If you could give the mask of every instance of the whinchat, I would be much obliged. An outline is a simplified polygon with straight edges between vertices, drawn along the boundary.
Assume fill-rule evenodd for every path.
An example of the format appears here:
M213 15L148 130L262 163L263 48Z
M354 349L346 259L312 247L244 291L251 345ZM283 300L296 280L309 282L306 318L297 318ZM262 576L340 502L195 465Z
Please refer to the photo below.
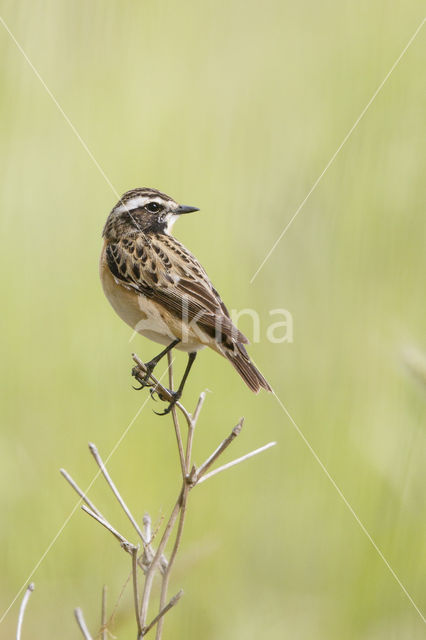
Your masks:
M195 207L180 204L165 194L151 188L138 188L126 192L112 210L107 219L103 232L104 242L100 262L100 276L105 294L117 314L138 333L167 347L147 364L146 383L159 360L173 348L187 352L189 357L183 378L165 414L180 397L186 380L198 350L207 346L228 359L252 391L256 393L262 388L271 391L271 387L251 361L244 346L248 341L232 322L227 309L200 263L182 244L171 235L172 226L179 216L200 210Z

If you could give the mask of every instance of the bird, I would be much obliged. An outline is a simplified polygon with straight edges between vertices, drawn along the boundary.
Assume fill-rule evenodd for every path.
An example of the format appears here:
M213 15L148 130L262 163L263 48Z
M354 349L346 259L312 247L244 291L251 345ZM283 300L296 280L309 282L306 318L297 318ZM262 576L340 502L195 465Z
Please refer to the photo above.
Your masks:
M197 207L182 205L169 196L155 189L143 187L130 190L124 193L107 217L103 232L103 244L100 260L100 279L107 299L120 318L141 335L166 347L145 365L146 375L140 387L147 386L149 378L158 362L174 348L188 353L187 365L177 391L171 390L172 401L162 414L168 413L179 399L198 351L207 346L228 359L252 392L258 393L261 388L272 391L269 384L250 359L245 347L248 340L233 323L226 307L203 267L193 254L171 234L173 225L180 216L199 211Z

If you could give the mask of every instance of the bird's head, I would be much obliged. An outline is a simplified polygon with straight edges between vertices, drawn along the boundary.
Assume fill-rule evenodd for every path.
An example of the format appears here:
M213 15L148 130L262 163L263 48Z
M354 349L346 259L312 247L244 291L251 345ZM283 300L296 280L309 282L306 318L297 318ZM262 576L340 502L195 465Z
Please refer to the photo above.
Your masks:
M104 236L111 235L118 226L121 232L125 229L129 231L141 231L145 233L169 233L174 223L180 215L200 210L194 206L181 205L165 194L150 188L139 188L128 191L122 196L109 215L104 230Z

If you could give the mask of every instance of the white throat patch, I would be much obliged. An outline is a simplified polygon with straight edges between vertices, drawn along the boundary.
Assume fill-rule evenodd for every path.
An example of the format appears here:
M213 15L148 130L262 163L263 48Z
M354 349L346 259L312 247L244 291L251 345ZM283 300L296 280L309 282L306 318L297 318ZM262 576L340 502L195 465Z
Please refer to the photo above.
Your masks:
M177 215L171 214L168 219L167 222L167 228L166 226L167 233L170 233L174 224L179 217L179 215Z

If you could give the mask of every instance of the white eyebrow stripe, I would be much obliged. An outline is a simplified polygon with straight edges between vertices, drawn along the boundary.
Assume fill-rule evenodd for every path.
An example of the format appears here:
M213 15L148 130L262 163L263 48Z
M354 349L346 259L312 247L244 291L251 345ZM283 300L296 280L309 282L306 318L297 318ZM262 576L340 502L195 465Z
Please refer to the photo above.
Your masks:
M118 213L122 213L127 211L131 212L133 210L140 208L144 206L149 202L156 202L162 205L166 204L164 199L159 196L155 197L151 196L135 196L127 201L126 203L122 204L114 210Z
M135 196L125 203L120 205L116 210L117 213L122 213L127 211L131 211L144 206L148 201L152 200L152 198L145 196Z

